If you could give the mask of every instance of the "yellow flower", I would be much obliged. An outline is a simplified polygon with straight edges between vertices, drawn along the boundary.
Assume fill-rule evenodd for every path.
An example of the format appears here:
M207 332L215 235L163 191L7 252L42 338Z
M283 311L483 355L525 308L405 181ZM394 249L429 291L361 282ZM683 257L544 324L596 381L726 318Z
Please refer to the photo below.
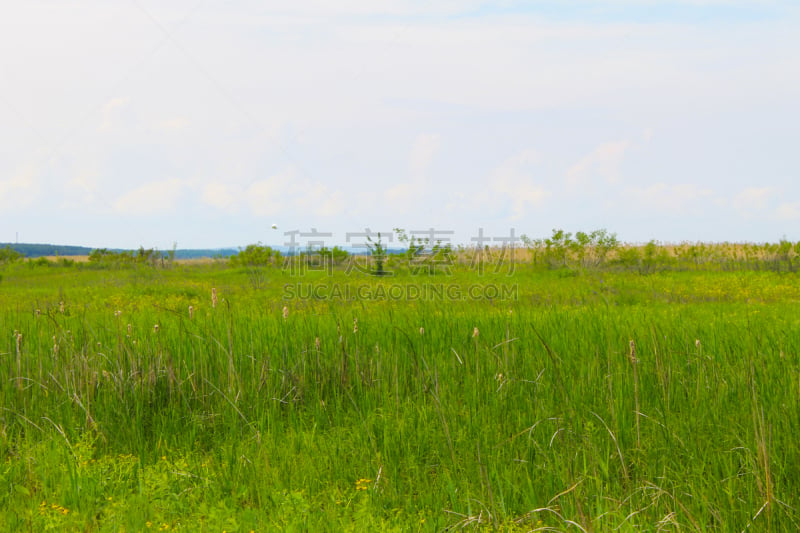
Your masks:
M362 478L356 481L356 490L360 491L364 491L368 489L368 485L370 484L372 480L364 478Z

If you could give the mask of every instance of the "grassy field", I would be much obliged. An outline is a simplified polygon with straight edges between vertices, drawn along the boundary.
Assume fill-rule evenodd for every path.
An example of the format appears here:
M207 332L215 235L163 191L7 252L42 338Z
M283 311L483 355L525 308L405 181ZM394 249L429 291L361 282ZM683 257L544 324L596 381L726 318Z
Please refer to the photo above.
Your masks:
M416 274L402 269L385 278L344 270L293 273L278 267L246 268L216 262L102 269L80 264L12 263L0 271L0 531L435 531L469 529L516 531L796 531L800 526L800 284L796 273L746 270L631 271L552 268L522 263L509 272L482 273L457 265L449 275Z

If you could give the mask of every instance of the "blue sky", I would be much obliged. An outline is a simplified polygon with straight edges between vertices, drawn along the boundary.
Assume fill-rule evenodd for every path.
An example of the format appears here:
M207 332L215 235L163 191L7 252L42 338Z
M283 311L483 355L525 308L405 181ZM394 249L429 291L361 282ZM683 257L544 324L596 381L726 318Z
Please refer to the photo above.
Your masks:
M683 0L549 1L342 1L302 0L295 2L136 1L51 3L34 0L2 8L0 39L0 241L49 242L104 247L208 247L285 242L287 230L333 232L330 244L343 243L348 232L435 228L455 231L455 242L467 242L482 227L487 235L548 236L554 227L571 231L607 228L626 241L755 241L800 240L800 168L796 145L800 135L800 10L790 1Z

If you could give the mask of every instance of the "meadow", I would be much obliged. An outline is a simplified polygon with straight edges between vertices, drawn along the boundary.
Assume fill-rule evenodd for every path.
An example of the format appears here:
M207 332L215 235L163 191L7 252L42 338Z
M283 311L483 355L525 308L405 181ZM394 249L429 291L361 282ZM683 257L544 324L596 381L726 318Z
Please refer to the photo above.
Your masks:
M642 247L631 260L599 265L571 255L559 264L536 260L536 253L483 270L466 260L417 272L395 257L387 261L388 276L342 265L289 268L273 259L257 265L223 261L121 265L40 260L7 262L0 270L0 531L585 531L794 531L800 529L800 286L790 249L787 265L721 253L727 260L672 262L673 251Z

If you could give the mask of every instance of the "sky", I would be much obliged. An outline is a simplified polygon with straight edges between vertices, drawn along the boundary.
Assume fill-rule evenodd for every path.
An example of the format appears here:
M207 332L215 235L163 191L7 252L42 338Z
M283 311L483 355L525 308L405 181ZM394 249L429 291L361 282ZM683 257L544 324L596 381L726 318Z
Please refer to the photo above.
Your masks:
M556 227L570 232L606 229L626 242L768 242L800 239L800 9L797 0L433 0L292 0L118 0L29 0L0 7L0 241L128 248L208 248L264 244L321 241L328 245L356 243L365 231L391 236L392 228L437 232L435 238L467 245L481 231L489 238L549 236Z

